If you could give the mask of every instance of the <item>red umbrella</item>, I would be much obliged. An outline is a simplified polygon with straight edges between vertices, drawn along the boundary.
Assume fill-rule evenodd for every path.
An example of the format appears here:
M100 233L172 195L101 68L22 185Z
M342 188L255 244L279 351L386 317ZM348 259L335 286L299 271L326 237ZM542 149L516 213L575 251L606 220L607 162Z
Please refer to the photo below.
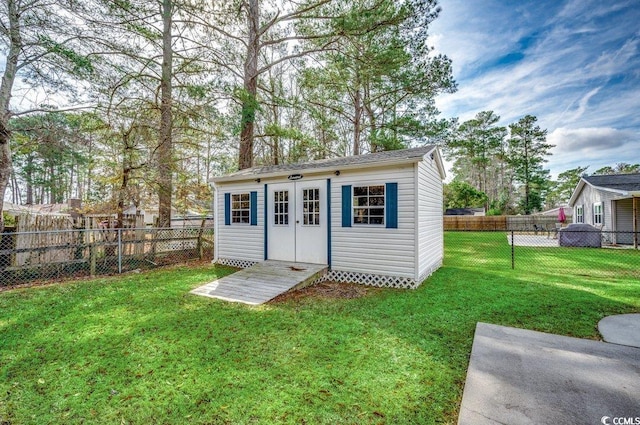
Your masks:
M566 221L566 217L563 206L562 208L561 206L559 209L558 217L558 221L562 223L563 223Z

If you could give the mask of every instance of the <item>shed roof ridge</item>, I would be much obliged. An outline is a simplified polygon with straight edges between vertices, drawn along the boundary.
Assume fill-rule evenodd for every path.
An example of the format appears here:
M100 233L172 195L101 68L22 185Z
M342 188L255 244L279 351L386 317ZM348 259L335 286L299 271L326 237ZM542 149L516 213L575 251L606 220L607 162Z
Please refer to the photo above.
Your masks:
M362 164L370 164L383 163L387 161L420 158L436 148L436 144L431 144L420 147L410 148L404 149L378 152L365 154L322 159L288 164L260 166L253 167L237 171L224 177L240 177L244 176L248 177L271 173L275 173L285 171L301 171L309 169L323 168L327 168L335 166L342 166Z

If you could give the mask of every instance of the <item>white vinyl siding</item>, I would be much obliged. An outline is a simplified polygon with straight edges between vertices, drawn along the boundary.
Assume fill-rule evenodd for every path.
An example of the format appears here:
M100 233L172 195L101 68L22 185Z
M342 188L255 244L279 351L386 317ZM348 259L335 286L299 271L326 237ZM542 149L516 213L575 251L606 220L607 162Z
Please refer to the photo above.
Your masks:
M250 261L264 261L264 186L260 184L250 183L235 183L231 184L227 183L222 183L217 186L217 212L216 216L218 217L216 243L215 248L217 253L216 258L232 259ZM257 226L241 225L234 223L230 225L224 225L224 215L225 207L224 193L236 194L243 193L249 193L252 191L257 191Z
M337 270L370 274L391 275L415 278L415 243L414 164L410 163L402 166L359 171L346 171L331 179L332 251L332 269ZM383 226L362 226L342 227L342 185L361 186L382 185L392 182L398 183L398 228L390 229Z
M596 189L588 184L585 184L576 200L575 200L574 205L584 205L584 223L596 226L602 226L599 224L594 223L594 216L592 207L594 203L602 202L603 208L603 230L608 231L613 230L612 207L612 201L616 199L620 195L615 193ZM574 216L574 222L577 222L577 216Z
M417 163L418 171L418 261L418 271L416 279L430 274L438 268L442 263L444 256L443 223L443 192L442 181L435 160L431 160L428 155L423 162Z

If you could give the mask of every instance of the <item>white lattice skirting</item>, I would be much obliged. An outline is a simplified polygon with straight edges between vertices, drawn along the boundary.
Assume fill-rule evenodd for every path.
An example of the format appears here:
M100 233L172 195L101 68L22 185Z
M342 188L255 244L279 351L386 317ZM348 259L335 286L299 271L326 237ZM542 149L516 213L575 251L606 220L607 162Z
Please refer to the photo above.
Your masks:
M370 286L391 288L408 289L414 289L419 286L419 282L416 282L414 278L395 276L370 274L354 272L331 270L323 277L323 280L330 280L343 283L357 283Z
M432 265L426 271L422 273L418 280L412 278L406 277L361 273L335 270L331 270L326 274L318 279L314 284L320 283L324 281L334 281L344 283L355 283L378 287L405 289L417 289L425 279L426 279L442 265L442 259L439 262Z
M244 260L235 259L219 258L216 263L222 265L224 265L239 268L248 268L258 263L256 261Z
M423 281L442 265L441 259L438 263L434 264L430 267L420 276L418 280L407 277L361 273L336 270L330 270L311 284L314 285L326 281L334 281L342 283L355 283L378 287L405 289L417 289ZM248 268L258 263L256 261L219 258L217 264L240 268Z

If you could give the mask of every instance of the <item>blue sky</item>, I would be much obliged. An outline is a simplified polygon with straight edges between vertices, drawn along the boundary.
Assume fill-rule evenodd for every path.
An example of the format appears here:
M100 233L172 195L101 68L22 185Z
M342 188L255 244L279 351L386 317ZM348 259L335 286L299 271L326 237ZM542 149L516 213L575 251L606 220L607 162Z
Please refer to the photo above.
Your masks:
M620 162L640 163L640 1L544 0L523 1L491 0L439 0L443 11L430 28L431 40L436 52L445 54L452 59L454 76L458 84L458 92L438 97L436 103L445 117L459 117L462 122L472 118L479 111L492 110L501 116L501 125L507 125L527 114L538 116L539 125L548 131L547 140L555 145L547 165L554 177L565 169L590 165L588 172Z

